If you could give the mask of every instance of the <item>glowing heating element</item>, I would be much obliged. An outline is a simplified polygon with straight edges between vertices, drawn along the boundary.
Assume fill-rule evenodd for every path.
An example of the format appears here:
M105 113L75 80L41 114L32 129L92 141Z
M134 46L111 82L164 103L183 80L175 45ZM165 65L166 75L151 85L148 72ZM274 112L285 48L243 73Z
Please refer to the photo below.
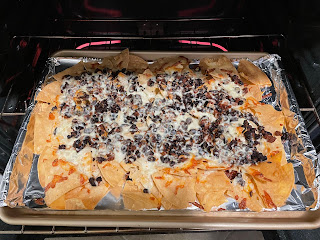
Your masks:
M121 40L113 40L111 41L103 41L95 42L85 43L77 47L76 49L82 49L89 46L94 46L105 45L114 44L121 43Z
M218 48L225 52L229 51L222 46L218 44L207 42L193 41L183 40L179 40L179 43L191 44L196 45L205 45L210 46L210 45Z

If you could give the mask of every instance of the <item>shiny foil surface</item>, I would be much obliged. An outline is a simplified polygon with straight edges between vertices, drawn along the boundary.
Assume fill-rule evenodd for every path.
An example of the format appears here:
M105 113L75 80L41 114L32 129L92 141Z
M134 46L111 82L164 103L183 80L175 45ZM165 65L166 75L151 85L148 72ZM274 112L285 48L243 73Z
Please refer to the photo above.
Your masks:
M281 58L277 55L268 55L252 62L263 70L272 81L272 86L264 88L264 97L262 101L267 104L272 104L277 110L281 110L285 107L281 103L281 96L287 93L289 101L289 110L294 113L294 118L298 120L298 125L295 127L293 136L284 142L287 161L292 163L294 167L295 179L295 185L285 205L277 209L279 211L294 211L315 210L319 208L319 193L320 167L316 152L306 128L304 121L297 102L281 63ZM14 198L7 202L11 173L26 134L27 128L31 113L35 104L33 103L29 106L19 132L3 177L0 187L0 206L20 207L24 207L40 209L47 209L45 205L39 204L39 200L45 197L44 190L39 183L37 167L38 157L40 156L34 154L31 169L32 170L20 173L28 175L27 181L21 181L18 185L21 195L16 197L23 199L20 202ZM43 77L38 85L38 91L41 91L41 86L51 81L54 74L74 65L81 60L86 62L102 60L94 58L77 58L57 57L48 59L46 68ZM95 209L107 209L120 210L125 209L121 197L117 199L109 192L98 204ZM245 210L240 210L237 202L230 198L229 201L219 207L232 211L247 211ZM237 67L239 59L232 59L234 65ZM190 64L198 64L200 60L194 59ZM200 210L194 206L187 209Z

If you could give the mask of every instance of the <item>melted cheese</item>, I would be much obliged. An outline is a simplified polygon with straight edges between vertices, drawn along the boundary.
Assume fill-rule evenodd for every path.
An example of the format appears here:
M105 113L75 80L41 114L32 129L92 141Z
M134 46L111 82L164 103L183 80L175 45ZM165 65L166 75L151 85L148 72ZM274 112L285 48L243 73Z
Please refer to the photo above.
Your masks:
M66 145L66 149L57 150L58 157L76 165L79 171L89 176L98 174L97 170L93 169L89 159L114 154L114 161L121 163L132 163L138 165L141 176L141 184L149 190L153 185L151 175L161 169L169 167L186 166L190 163L191 155L198 159L206 158L209 168L221 164L237 164L238 158L248 158L252 153L252 148L247 147L241 128L245 119L239 117L233 118L226 113L219 115L215 110L220 103L219 108L227 106L237 110L241 109L235 103L235 99L243 96L242 87L236 84L229 78L210 81L210 88L206 90L204 82L208 82L203 75L199 72L184 76L174 73L170 68L169 75L162 76L164 82L158 82L155 76L141 74L137 77L133 74L127 75L121 72L115 77L105 74L97 73L81 76L81 80L72 79L63 81L63 85L67 83L66 88L59 98L59 103L66 103L67 107L61 107L61 115L72 113L70 119L59 115L59 125L56 132L61 144ZM76 140L82 141L87 138L91 139L92 143L87 143L85 147L77 152L74 146ZM204 134L199 122L205 118L210 125ZM231 140L237 140L238 144L232 147L228 146ZM181 155L188 159L184 162L177 161ZM78 126L72 123L72 119L83 124ZM72 131L76 131L78 135L69 137ZM147 83L150 79L154 82L154 86ZM148 161L148 157L154 157L154 161ZM190 86L186 83L190 80L193 82ZM167 150L173 146L178 149ZM140 135L142 140L135 139ZM199 82L196 88L195 80ZM85 96L79 97L80 92ZM207 98L206 93L212 96ZM217 112L226 111L221 109Z

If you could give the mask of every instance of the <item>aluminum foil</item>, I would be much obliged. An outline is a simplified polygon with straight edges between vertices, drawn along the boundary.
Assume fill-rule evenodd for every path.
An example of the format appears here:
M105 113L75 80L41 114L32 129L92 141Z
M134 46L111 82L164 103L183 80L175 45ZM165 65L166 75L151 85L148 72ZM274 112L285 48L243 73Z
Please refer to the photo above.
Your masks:
M265 96L262 101L267 104L271 104L280 111L283 107L281 103L281 95L286 91L288 95L290 111L294 113L294 118L298 120L298 124L295 128L294 136L289 140L284 143L287 161L292 163L294 167L295 179L295 186L285 205L277 209L280 211L292 211L315 210L319 208L320 190L320 166L315 149L310 139L302 116L297 102L281 64L281 58L277 55L269 55L252 62L265 72L272 81L272 86L262 89ZM11 207L22 206L37 209L47 207L43 204L39 204L38 200L43 198L45 193L39 182L37 170L38 155L34 155L32 164L27 182L18 186L22 193L22 198L20 202L16 199L10 201L6 201L10 182L10 176L18 154L23 142L32 110L34 106L33 101L28 108L26 115L21 127L10 158L5 171L3 177L0 187L0 207L10 205ZM43 76L38 85L38 91L40 91L42 85L49 81L54 74L74 65L80 61L98 61L102 59L86 58L74 58L58 57L56 58L49 58ZM96 209L107 209L120 210L124 209L122 198L116 199L110 192L97 204ZM238 203L233 199L228 199L228 202L219 207L233 211L239 211ZM310 182L310 176L305 175L305 167L306 163L310 165L315 177ZM238 66L239 59L233 59L233 65ZM194 59L190 64L198 64L200 60ZM199 209L195 206L188 209Z

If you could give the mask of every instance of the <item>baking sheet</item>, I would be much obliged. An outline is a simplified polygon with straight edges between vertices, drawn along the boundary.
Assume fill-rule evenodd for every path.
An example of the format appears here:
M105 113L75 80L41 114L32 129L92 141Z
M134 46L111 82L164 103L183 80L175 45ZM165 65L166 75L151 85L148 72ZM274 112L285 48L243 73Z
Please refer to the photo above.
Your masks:
M290 143L288 140L285 144L286 153L288 161L293 163L295 172L296 185L287 201L287 204L279 209L280 211L291 210L299 211L308 209L315 210L319 208L318 195L313 195L319 188L319 165L315 150L312 144L304 123L295 98L288 81L281 66L281 58L277 55L267 55L254 61L272 80L274 86L264 89L269 97L264 98L264 102L270 104L279 109L283 107L281 103L280 94L284 89L287 89L290 105L290 110L295 113L295 117L299 122L296 128L296 136L292 137ZM13 165L24 138L29 117L34 105L35 104L31 104L28 109L26 116L21 128L14 148L3 178L0 188L0 206L5 206L8 204L12 207L17 205L24 206L31 208L41 208L45 207L37 201L44 197L44 192L39 183L37 171L37 156L34 157L29 176L28 181L20 185L22 194L19 202L16 198L8 201L7 196L9 185L9 180ZM39 83L39 87L44 83L49 82L51 76L75 64L81 60L85 61L100 60L96 58L80 57L67 58L69 57L54 57L49 59L47 63L46 74ZM117 201L109 192L100 202L95 209L123 210L123 204L121 199ZM221 207L230 210L238 210L238 204L232 199ZM306 163L312 165L311 171L307 172L315 176L312 182L310 182L310 176L305 175L305 167ZM247 56L244 54L235 54L228 57L236 57L233 64L237 65L239 56ZM198 60L193 56L192 64L197 64ZM197 209L195 206L189 209ZM304 156L303 160L300 156Z

